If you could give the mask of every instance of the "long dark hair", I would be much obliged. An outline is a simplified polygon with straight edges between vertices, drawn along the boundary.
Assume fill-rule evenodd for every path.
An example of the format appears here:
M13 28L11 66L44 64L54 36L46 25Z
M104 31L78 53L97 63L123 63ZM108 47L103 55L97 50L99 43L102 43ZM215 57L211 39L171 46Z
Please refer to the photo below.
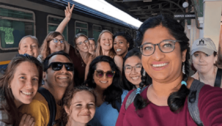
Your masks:
M121 82L120 77L121 79L120 72L113 59L108 56L103 56L103 55L95 58L90 64L89 68L89 72L86 79L85 84L89 86L91 88L96 88L96 82L95 84L93 77L95 69L96 71L97 63L101 62L105 62L109 63L110 66L113 72L114 70L115 72L112 83L108 88L104 90L103 96L105 96L105 101L112 105L112 107L117 109L116 102L120 102L121 104L121 96L123 92L121 88Z
M20 63L27 61L33 63L34 63L37 68L39 73L39 77L38 86L40 87L42 80L42 66L40 62L34 57L30 56L26 54L22 55L16 55L11 61L8 65L4 74L0 79L0 90L1 103L4 103L5 100L6 104L2 104L0 110L6 111L7 115L8 113L9 120L1 120L8 124L13 124L17 126L17 124L18 126L20 121L19 112L14 102L14 97L12 93L11 88L9 88L9 85L14 77L14 74L16 69Z
M137 46L140 46L142 42L144 35L145 31L151 28L153 28L160 25L168 29L169 33L177 40L181 40L181 42L179 42L181 50L181 54L184 50L187 50L186 55L186 59L182 66L181 70L181 72L184 65L184 70L185 74L183 76L183 81L187 81L189 76L189 64L190 54L189 40L186 35L184 31L184 27L179 23L175 20L174 20L172 16L168 15L159 15L148 19L142 24L138 30L137 35L136 42ZM169 96L168 101L168 106L169 106L171 111L174 112L178 112L184 105L185 100L187 96L189 93L189 89L184 85L182 85L180 89L176 92L174 92ZM136 109L141 109L145 107L146 107L147 103L143 101L141 96L138 93L134 101L134 106L135 104Z
M141 54L138 48L134 48L128 52L124 58L123 61L122 74L123 88L129 91L129 90L133 90L131 89L136 88L136 86L132 84L132 83L128 81L125 75L125 66L124 68L125 64L125 61L129 58L133 56L137 56L140 60L141 58ZM144 83L143 87L145 84L146 86L152 83L151 81L152 81L150 77L149 77L147 73L146 72L144 76L143 73L143 69L141 69L141 81L144 80L143 84Z

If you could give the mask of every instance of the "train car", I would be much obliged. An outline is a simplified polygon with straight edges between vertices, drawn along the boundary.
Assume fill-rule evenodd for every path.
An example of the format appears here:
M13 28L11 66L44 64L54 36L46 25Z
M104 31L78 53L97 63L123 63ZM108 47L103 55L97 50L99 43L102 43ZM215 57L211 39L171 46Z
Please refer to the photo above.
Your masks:
M110 30L113 33L121 31L128 32L134 36L136 28L135 27L117 19L109 16L85 6L73 1L69 0L1 0L0 3L0 70L4 69L10 61L12 57L16 55L18 51L18 44L21 38L26 35L33 35L37 37L40 45L41 45L48 32L53 31L57 28L58 24L63 20L64 16L64 10L68 2L75 5L73 13L72 18L69 23L64 30L63 34L68 42L73 46L73 39L75 35L80 32L85 34L89 37L97 40L99 33L104 29Z

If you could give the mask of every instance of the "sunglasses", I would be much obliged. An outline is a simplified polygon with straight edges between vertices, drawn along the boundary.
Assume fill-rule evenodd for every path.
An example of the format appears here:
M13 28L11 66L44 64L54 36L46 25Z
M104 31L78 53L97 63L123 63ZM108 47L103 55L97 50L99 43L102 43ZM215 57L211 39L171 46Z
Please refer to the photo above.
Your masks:
M104 75L105 74L107 78L112 78L114 76L115 72L116 71L109 71L105 72L101 70L95 70L96 74L97 77L102 78Z
M64 64L67 71L74 71L74 65L71 63L67 63L57 62L54 62L50 63L50 64L46 69L46 70L51 67L53 69L51 70L57 71L61 70Z

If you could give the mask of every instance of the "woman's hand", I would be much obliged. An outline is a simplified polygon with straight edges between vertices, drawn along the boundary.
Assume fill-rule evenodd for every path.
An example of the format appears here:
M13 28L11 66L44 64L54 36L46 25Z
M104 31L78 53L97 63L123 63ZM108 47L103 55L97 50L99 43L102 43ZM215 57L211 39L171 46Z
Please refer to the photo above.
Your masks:
M69 21L70 20L72 16L72 12L74 8L74 3L70 9L70 3L68 1L68 5L64 11L65 11L65 19L66 17Z
M30 115L24 114L21 119L19 126L34 126L35 125L34 118L33 119Z

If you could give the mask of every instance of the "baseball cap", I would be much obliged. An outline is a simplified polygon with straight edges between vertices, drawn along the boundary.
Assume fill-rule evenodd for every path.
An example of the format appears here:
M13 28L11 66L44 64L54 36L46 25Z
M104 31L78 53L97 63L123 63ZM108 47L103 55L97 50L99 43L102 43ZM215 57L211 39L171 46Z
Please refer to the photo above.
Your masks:
M209 38L202 38L195 40L192 45L191 50L191 55L196 52L199 51L203 52L209 55L211 55L215 52L217 52L216 46L215 45L213 41Z

